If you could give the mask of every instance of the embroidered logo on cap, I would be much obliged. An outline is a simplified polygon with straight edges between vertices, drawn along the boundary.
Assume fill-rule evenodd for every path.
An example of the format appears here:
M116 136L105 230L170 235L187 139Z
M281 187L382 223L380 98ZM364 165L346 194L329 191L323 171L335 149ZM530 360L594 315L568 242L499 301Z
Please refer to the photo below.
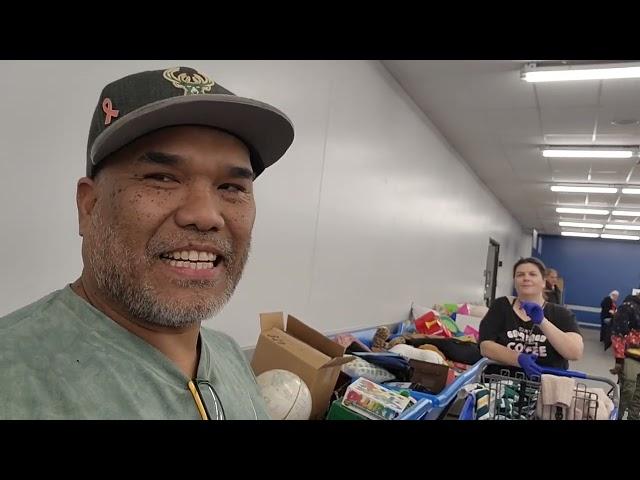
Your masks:
M102 108L105 115L105 125L109 125L113 118L117 118L119 115L119 110L113 109L111 98L105 97L102 103Z
M214 84L213 81L204 75L196 72L194 73L179 72L180 67L168 69L163 72L163 77L170 82L176 87L184 90L184 95L192 95L203 94L210 91Z

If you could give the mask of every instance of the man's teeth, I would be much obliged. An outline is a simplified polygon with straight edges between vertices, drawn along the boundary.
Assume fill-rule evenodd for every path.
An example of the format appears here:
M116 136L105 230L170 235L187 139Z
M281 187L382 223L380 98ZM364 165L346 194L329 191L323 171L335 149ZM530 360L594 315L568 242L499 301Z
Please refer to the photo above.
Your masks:
M169 261L170 265L178 268L205 269L209 268L210 269L214 267L214 262L217 260L218 256L210 252L192 250L188 251L185 250L181 251L176 251L165 254L161 256Z
M195 270L204 269L212 269L214 265L213 262L200 262L182 261L170 260L170 265L175 267L182 268L190 268Z

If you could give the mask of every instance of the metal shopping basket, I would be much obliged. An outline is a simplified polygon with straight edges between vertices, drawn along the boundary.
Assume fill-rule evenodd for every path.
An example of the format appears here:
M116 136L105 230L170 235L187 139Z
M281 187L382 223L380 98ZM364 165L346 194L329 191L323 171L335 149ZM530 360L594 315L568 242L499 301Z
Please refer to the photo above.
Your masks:
M607 378L592 376L582 372L549 368L543 368L541 373L562 377L576 379L570 399L565 405L545 405L542 399L541 386L543 381L537 377L528 378L521 372L506 368L499 369L497 373L485 373L486 366L496 364L488 363L482 366L483 371L480 377L480 387L470 392L460 415L461 420L485 419L490 420L510 419L529 420L533 419L556 420L581 420L604 419L615 420L618 414L619 396L617 383ZM607 408L608 400L579 380L586 380L607 385L602 391L610 401L611 411Z

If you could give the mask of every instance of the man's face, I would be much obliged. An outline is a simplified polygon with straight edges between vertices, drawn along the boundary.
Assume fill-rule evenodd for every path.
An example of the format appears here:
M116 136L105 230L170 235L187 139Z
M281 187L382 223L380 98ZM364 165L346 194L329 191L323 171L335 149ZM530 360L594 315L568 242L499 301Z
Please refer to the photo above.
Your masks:
M157 325L177 327L192 325L218 312L230 298L240 278L249 253L252 229L255 217L255 205L253 195L253 174L246 146L235 137L211 128L192 126L181 126L163 129L142 137L113 155L93 182L87 179L79 181L78 196L79 208L84 197L96 202L85 214L80 207L80 226L83 237L83 257L87 273L93 277L100 293L117 309L134 320Z

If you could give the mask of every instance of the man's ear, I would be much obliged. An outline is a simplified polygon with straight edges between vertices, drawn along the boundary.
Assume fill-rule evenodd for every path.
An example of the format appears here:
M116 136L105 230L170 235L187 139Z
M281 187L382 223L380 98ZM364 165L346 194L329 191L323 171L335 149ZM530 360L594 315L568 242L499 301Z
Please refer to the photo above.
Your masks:
M80 236L84 236L90 222L91 215L97 200L97 187L95 181L87 177L83 177L78 180L77 187L76 200L78 212L79 230Z

